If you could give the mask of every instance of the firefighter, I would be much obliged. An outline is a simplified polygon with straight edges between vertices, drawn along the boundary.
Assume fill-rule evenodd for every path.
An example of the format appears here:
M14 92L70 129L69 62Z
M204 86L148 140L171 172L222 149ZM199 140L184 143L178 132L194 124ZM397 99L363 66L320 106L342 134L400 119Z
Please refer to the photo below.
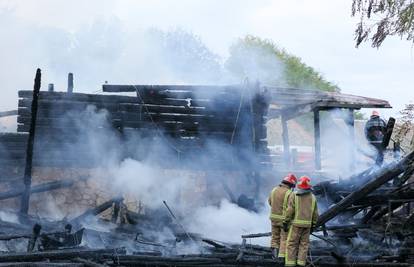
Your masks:
M288 174L281 182L281 183L272 190L269 197L268 201L271 208L270 221L271 219L271 230L272 234L271 239L272 257L275 259L281 258L278 260L282 262L285 256L286 245L287 231L284 231L283 227L283 223L285 219L285 215L287 207L289 197L293 194L293 188L295 187L297 180L296 176L292 174Z
M301 176L297 185L297 192L289 197L288 206L286 213L286 218L283 225L285 230L289 229L286 244L285 266L305 266L310 240L310 235L313 227L316 223L318 218L318 212L316 199L311 190L310 178L306 176Z
M370 118L367 122L364 129L365 133L365 135L368 141L376 150L377 151L376 164L380 166L382 165L383 159L384 148L382 144L383 142L384 135L386 130L386 122L382 119L381 119L379 114L378 112L374 110Z

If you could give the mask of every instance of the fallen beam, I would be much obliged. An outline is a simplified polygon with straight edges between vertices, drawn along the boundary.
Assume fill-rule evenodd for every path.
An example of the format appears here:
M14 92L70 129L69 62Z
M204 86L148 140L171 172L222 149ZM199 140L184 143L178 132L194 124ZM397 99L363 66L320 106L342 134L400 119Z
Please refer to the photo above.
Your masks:
M16 253L0 254L0 262L19 262L42 261L46 259L53 260L68 260L79 257L82 258L96 257L102 254L110 253L119 254L124 254L126 253L124 249L89 249L85 250L75 249L70 250L59 250L43 252L25 253Z
M71 223L76 222L78 222L83 219L89 216L95 216L112 207L114 203L123 201L123 198L121 197L117 197L105 202L98 206L94 208L89 209L82 214L75 218L71 220Z
M31 187L30 192L30 194L45 192L63 188L71 187L76 182L80 180L60 180L62 181L57 181L49 182L37 185ZM19 189L14 189L9 191L0 193L0 200L3 200L12 198L17 197L22 195L24 191L24 188L17 188Z
M0 112L0 118L2 117L6 117L11 116L18 115L18 110L11 110L9 111L4 111Z
M371 174L369 178L367 183L358 189L347 196L335 205L327 210L320 216L316 225L317 227L324 224L349 207L357 201L377 189L384 184L389 181L395 178L406 170L407 168L412 162L414 158L414 152L412 152L398 162L390 165Z

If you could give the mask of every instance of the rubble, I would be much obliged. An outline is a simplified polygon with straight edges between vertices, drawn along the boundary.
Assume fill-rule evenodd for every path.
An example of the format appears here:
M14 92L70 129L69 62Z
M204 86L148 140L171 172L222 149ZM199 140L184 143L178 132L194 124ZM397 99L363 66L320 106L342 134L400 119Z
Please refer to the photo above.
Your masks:
M255 95L247 101L239 89L232 86L216 87L103 85L105 92L134 92L137 96L97 95L73 93L73 77L68 93L40 92L40 71L38 71L34 91L19 91L18 134L4 135L6 151L12 155L10 159L2 161L20 180L16 183L15 178L3 179L11 184L8 190L0 193L0 200L21 198L20 212L8 211L7 215L17 220L0 220L0 266L228 266L283 266L272 259L270 248L251 244L253 238L268 237L271 233L256 233L241 235L241 244L234 244L189 232L165 200L165 210L148 210L144 213L129 209L123 196L108 197L74 217L52 221L28 214L29 200L32 194L72 187L77 183L87 180L90 176L56 180L32 185L32 167L56 166L63 168L70 166L90 168L99 164L99 160L93 160L87 150L77 152L74 156L52 145L64 143L70 146L77 142L65 130L74 128L71 120L61 128L63 114L69 111L75 112L92 104L107 111L110 123L122 141L130 133L157 136L162 129L177 157L168 162L162 162L163 166L186 166L203 151L204 144L214 137L230 144L236 156L230 159L216 159L220 164L209 164L226 170L244 165L241 172L253 181L252 194L232 191L228 183L222 179L219 183L231 202L251 212L260 211L257 196L263 179L262 174L270 164L264 125L269 103L266 97L273 94L277 109L272 113L282 117L284 146L289 148L287 120L308 112L314 112L315 140L315 169L321 170L319 111L333 107L356 109L363 107L389 107L388 101L304 90L262 87L255 85ZM324 181L314 186L314 192L323 211L313 233L308 261L310 266L412 266L414 262L414 215L409 204L414 200L414 190L410 181L414 171L414 151L381 168L373 167L349 178L338 181ZM239 116L249 124L245 133L248 138L242 138ZM284 162L291 168L293 154L287 149L284 154ZM390 120L384 146L388 145L395 121ZM127 144L122 143L122 158L131 157ZM166 227L172 234L160 240L158 236ZM253 157L247 158L239 151L246 146ZM204 90L217 90L219 97L213 97ZM110 212L110 218L104 219L98 216L104 212ZM32 151L35 146L43 147L44 151ZM99 125L96 130L101 130L109 125Z

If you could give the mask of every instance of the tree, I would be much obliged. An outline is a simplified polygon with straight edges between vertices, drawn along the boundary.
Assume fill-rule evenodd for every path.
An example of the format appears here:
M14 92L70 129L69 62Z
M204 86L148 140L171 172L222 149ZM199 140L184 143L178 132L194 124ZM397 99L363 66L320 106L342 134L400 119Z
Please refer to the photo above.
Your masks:
M360 16L360 21L357 25L355 33L356 46L358 47L362 42L370 40L372 42L372 46L378 48L388 36L400 36L400 38L405 38L410 41L414 41L414 2L411 0L353 0L352 9L352 16Z
M265 84L276 86L286 86L298 88L304 88L328 91L339 91L338 87L332 83L324 79L322 75L313 68L307 65L298 57L293 55L278 47L275 43L269 40L249 35L240 39L230 47L230 55L226 62L226 68L232 75L240 80L247 78L257 80Z

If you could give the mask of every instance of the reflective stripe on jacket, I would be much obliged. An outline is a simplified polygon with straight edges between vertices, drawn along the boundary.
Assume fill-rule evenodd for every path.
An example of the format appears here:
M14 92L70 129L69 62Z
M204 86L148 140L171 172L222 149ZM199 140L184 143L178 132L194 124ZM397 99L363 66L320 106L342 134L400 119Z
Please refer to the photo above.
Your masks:
M304 228L312 227L312 225L315 225L318 219L318 210L317 205L316 198L311 192L303 194L295 194L294 197L289 198L288 208L286 214L286 222L291 222L291 224L300 227L306 227Z
M273 221L282 223L286 218L286 211L288 206L288 202L290 195L294 192L286 185L282 184L273 189L269 197L269 203L271 207L271 211L270 218Z

